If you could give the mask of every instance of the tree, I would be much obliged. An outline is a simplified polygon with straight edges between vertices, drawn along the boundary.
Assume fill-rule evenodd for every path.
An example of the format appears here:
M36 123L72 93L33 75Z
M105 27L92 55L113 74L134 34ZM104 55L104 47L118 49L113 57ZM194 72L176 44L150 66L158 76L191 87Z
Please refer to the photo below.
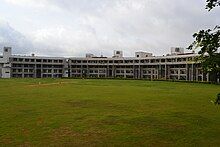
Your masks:
M207 1L206 9L210 10L209 11L213 9L214 7L219 6L220 6L220 0L207 0L206 3Z
M217 26L213 28L215 29L201 30L197 33L196 33L192 36L196 39L195 40L188 48L188 49L193 50L198 48L200 49L199 53L198 51L199 57L195 60L201 62L203 70L207 73L210 73L210 80L214 82L216 82L220 75L220 53L218 53L218 49L220 48L220 26L217 25ZM207 0L206 3L207 1L206 10L207 8L209 12L210 11L215 7L220 6L220 0Z

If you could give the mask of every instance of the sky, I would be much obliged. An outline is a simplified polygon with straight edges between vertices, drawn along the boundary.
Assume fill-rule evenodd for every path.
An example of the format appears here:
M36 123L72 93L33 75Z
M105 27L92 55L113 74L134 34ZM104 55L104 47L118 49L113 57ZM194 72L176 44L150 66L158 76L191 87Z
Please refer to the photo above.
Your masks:
M98 56L102 55L107 56L112 56L114 50L122 50L125 56L134 56L134 52L139 51L151 52L155 55L164 55L170 53L170 47L180 47L187 48L193 40L192 34L202 29L213 28L220 23L220 9L216 8L209 12L205 8L205 0L116 0L0 0L0 49L4 46L12 46L14 54L22 54L29 55L34 52L36 55L59 56L85 56L86 53L92 53Z

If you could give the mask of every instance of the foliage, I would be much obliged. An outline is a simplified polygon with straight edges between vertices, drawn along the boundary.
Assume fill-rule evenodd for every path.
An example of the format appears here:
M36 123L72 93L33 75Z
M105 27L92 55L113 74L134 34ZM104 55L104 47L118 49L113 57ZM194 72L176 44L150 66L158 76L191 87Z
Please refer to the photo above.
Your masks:
M197 34L196 32L193 36L195 39L195 41L190 45L188 49L194 50L192 49L196 48L200 48L200 50L198 53L200 56L197 58L202 64L204 71L209 72L213 72L217 73L220 72L220 53L217 52L220 47L220 26L216 26L212 31L211 29L205 30L200 30Z
M213 9L214 7L219 6L220 6L220 0L207 0L206 3L207 1L206 9L210 10L209 11Z
M202 63L203 70L206 72L211 73L212 77L212 81L216 81L220 74L220 54L218 51L220 47L220 26L217 25L212 31L211 29L205 30L201 30L193 35L193 36L195 39L195 40L188 48L188 49L193 50L198 48L201 50L197 53L200 55L196 60ZM206 9L211 10L215 7L220 6L220 0L207 0L206 3L207 1Z
M217 96L215 103L217 106L217 104L220 105L220 92Z

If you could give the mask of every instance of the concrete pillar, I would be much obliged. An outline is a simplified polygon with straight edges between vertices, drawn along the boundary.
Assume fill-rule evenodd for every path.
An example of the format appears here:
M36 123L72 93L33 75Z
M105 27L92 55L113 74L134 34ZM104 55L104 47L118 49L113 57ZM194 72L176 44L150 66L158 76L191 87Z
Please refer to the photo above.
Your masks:
M153 71L151 67L151 80L153 80Z
M196 69L196 75L195 73L196 77L196 81L198 81L198 69Z
M191 72L192 70L191 75L191 81L194 81L194 65L192 63L192 65Z
M37 77L36 73L37 74L36 64L34 64L34 78L38 78Z
M204 80L204 73L202 73L202 83Z
M21 67L22 69L21 68L22 71L22 78L24 78L24 65L23 62Z
M178 74L178 80L180 80L180 69L177 70Z
M51 71L52 73L51 74L52 78L55 78L54 73L54 69L52 64L52 70Z
M167 81L167 65L165 63L165 78Z
M209 82L209 73L206 74L207 78L207 82Z
M186 65L186 81L189 81L188 76L189 74L188 70L189 68L187 63Z

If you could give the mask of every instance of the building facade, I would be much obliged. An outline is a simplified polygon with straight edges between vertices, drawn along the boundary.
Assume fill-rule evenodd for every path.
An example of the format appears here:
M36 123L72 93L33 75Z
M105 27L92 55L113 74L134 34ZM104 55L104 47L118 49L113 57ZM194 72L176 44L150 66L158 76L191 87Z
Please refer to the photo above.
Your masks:
M123 51L115 51L113 57L97 57L92 54L87 54L85 58L79 58L75 57L71 58L55 57L50 57L26 56L12 55L12 51L10 47L5 47L3 50L3 56L0 56L0 77L3 78L59 78L63 77L78 78L120 78L143 79L162 79L166 80L171 79L175 80L198 81L209 81L209 75L202 72L201 65L193 60L197 55L192 53L184 54L183 49L181 48L171 48L171 54L164 56L154 56L150 53L142 52L136 52L134 57L123 57Z

